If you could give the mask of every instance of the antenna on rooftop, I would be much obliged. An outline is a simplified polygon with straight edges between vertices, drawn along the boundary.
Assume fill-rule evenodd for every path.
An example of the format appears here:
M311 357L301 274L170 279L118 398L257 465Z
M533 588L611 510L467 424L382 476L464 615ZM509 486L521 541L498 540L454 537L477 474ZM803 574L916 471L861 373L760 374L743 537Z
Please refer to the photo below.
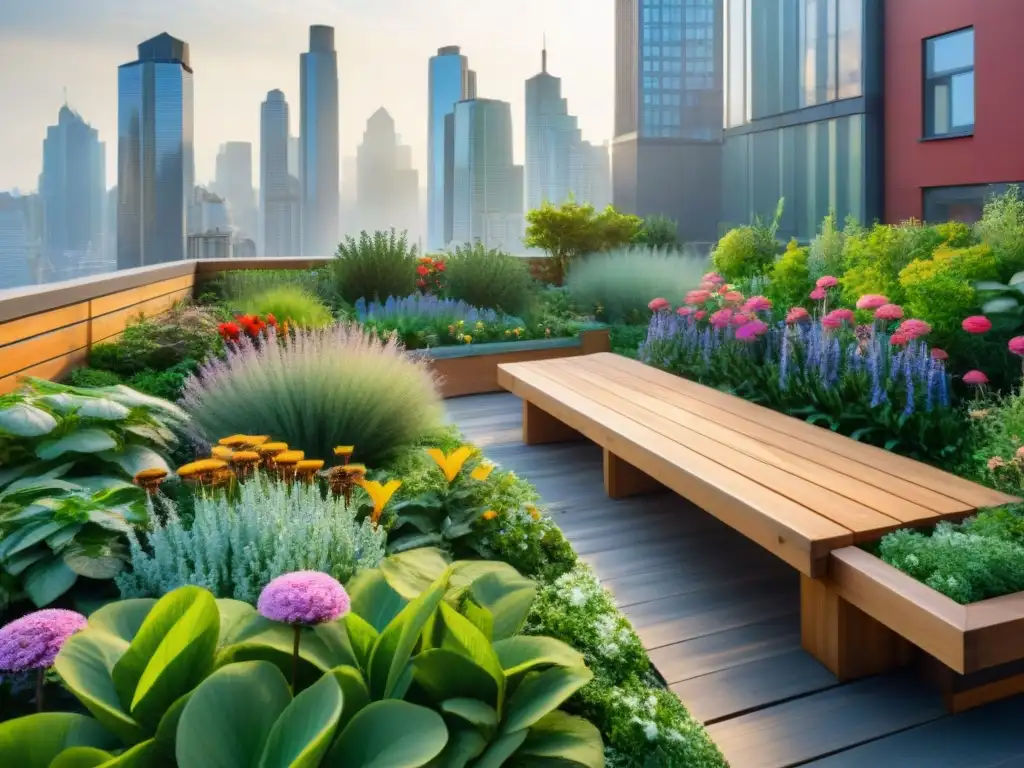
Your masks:
M547 60L546 37L546 31L543 35L542 52L542 72L545 73L547 72Z

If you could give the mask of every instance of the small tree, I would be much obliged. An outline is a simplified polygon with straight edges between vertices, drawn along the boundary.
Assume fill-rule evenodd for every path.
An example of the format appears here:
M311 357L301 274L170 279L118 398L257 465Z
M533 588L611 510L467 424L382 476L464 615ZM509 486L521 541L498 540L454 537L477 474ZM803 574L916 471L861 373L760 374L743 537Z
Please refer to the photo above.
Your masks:
M552 268L548 277L556 284L561 284L568 266L573 260L585 255L624 246L632 242L643 225L643 220L636 216L620 213L610 206L598 214L591 204L579 204L573 198L558 206L545 201L540 208L527 212L526 217L527 225L524 243L527 247L540 248L552 258Z
M678 250L683 245L678 236L678 225L677 221L669 217L661 215L654 215L644 218L642 227L634 239L634 244L654 249L671 250Z

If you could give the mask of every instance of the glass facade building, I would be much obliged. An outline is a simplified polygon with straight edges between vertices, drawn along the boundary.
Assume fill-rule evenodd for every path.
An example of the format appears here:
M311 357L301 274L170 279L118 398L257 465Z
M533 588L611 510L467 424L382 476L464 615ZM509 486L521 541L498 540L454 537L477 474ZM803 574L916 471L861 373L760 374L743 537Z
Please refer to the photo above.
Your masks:
M275 89L270 91L261 106L260 179L261 256L280 257L296 256L301 254L301 195L297 179L293 176L289 167L289 143L290 109L283 92Z
M439 48L436 55L430 58L428 66L428 137L427 198L428 230L427 245L430 250L442 251L452 239L452 226L454 110L456 102L476 97L476 74L468 68L468 61L457 45Z
M881 0L725 0L725 137L723 154L722 219L729 226L771 218L781 197L786 202L779 228L779 237L807 240L814 236L822 219L831 211L842 221L848 216L866 224L881 216L881 34L865 32L880 29Z
M336 252L339 240L340 193L339 121L337 56L334 46L334 28L329 26L315 25L310 27L310 51L300 55L300 147L299 152L302 222L302 255L316 257L332 256Z
M118 67L118 209L117 266L122 269L185 259L187 228L187 211L194 183L193 77L187 44L165 33L138 45L138 60Z

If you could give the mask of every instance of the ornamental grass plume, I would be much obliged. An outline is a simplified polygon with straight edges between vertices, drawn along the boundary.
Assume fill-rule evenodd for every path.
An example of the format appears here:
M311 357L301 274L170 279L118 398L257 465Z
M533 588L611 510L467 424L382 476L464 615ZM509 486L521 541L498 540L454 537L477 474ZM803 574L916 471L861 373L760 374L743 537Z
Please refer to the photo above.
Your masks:
M983 315L966 317L961 324L964 331L971 334L983 334L988 332L992 327L991 321Z
M0 671L17 672L36 670L36 712L43 711L43 695L46 669L52 666L60 650L68 638L87 626L87 618L77 612L61 609L44 609L32 613L15 620L0 628Z

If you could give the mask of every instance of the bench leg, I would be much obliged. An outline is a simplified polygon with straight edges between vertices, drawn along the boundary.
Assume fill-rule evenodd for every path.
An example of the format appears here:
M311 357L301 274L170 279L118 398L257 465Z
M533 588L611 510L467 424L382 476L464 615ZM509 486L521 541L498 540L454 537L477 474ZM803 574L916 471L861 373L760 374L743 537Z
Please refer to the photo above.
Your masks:
M522 427L523 442L528 445L578 441L584 439L581 434L530 402L523 400Z
M604 448L603 453L603 466L605 490L609 498L625 498L661 490L663 486L653 478Z
M923 676L939 689L948 712L956 714L989 703L1024 693L1024 662L1020 661L1007 663L1000 666L965 675L955 672L930 655L921 653L918 667Z
M908 663L911 657L913 646L903 638L839 596L826 581L811 578L801 573L801 633L802 647L824 665L842 682L895 669Z

